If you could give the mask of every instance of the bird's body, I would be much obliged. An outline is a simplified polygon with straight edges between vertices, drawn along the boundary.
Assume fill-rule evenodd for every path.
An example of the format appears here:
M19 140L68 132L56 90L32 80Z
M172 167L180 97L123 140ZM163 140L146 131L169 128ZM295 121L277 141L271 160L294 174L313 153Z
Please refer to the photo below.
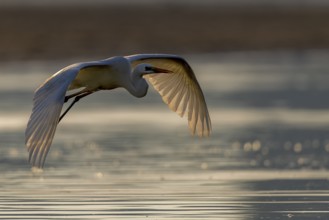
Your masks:
M93 66L87 67L80 69L76 77L70 85L68 89L68 90L77 89L83 87L87 88L90 90L102 89L107 90L116 88L120 86L120 80L121 78L125 78L128 76L125 74L120 74L119 71L114 70L109 66L103 65L105 66L98 66L97 65ZM108 74L108 72L110 72L113 74ZM91 75L90 72L94 72Z
M211 124L209 115L202 91L191 68L183 58L175 55L153 54L142 54L123 57L114 57L104 60L73 64L57 72L36 90L34 98L34 104L31 116L26 129L26 144L30 155L29 160L33 166L42 167L51 144L58 123L79 99L100 90L111 90L119 87L123 87L135 97L142 97L146 95L148 88L146 77L149 81L160 94L165 102L170 108L181 116L188 115L189 126L193 134L196 132L200 136L209 136L211 129ZM73 97L75 99L65 112L60 116L63 104ZM74 92L67 95L69 90L74 90Z

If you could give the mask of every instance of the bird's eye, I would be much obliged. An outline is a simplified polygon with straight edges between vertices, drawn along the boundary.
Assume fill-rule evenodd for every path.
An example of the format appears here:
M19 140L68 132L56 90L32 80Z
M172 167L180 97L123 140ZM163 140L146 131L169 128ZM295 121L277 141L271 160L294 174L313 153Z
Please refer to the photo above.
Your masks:
M145 67L145 71L151 71L153 69L151 67L147 66Z

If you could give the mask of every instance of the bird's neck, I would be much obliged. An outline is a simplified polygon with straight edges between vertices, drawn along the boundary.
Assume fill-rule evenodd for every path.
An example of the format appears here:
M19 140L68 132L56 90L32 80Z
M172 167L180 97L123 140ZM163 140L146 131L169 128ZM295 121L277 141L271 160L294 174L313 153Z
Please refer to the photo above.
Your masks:
M145 96L146 94L148 89L148 85L145 79L143 78L143 74L135 68L132 72L130 76L130 82L127 88L128 91L134 96L140 98Z

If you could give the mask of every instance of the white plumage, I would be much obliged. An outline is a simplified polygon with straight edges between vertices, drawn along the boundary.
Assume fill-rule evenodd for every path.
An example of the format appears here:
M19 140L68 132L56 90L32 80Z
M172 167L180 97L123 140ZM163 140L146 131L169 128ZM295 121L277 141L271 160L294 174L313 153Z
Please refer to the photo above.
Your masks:
M74 64L64 68L53 75L43 84L35 92L33 109L25 133L26 139L26 143L29 153L29 162L34 166L42 168L48 152L58 123L71 107L81 98L99 90L110 90L118 87L122 87L126 89L133 95L137 97L144 97L147 92L148 86L145 77L160 94L164 102L168 105L170 109L176 112L182 117L187 115L188 120L188 124L192 134L196 133L200 136L209 136L211 131L211 123L204 96L191 67L182 57L174 55L160 54L142 54L123 57L113 57L105 60L81 63ZM68 109L60 116L63 105L69 98L76 98ZM73 89L81 89L76 93L66 96L66 92Z

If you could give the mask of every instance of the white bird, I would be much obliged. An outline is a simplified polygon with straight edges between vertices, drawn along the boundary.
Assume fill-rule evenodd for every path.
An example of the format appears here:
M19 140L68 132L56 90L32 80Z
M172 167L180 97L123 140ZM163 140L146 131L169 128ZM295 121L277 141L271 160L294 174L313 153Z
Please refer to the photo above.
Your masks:
M25 132L26 144L29 154L29 161L33 167L37 167L42 168L53 139L55 132L58 123L78 100L99 90L109 90L121 87L125 88L131 94L136 97L144 97L148 89L147 79L160 94L164 102L168 105L170 109L178 113L182 117L187 114L189 128L194 136L195 132L200 136L209 136L211 131L211 123L204 96L197 80L189 64L181 57L176 55L158 54L140 54L122 57L118 56L99 61L86 62L73 64L60 70L48 79L35 91L33 109ZM62 110L63 104L73 97L74 100L67 110L60 116ZM70 95L66 95L67 91L74 89L80 89L79 91Z

